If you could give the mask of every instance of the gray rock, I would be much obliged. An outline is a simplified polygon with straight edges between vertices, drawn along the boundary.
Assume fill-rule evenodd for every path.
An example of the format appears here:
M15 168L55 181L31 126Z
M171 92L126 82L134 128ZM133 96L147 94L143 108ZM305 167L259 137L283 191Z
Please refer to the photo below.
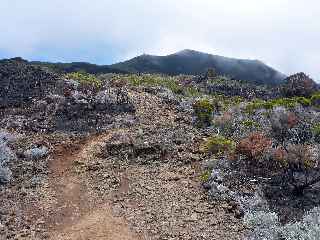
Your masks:
M15 155L12 151L6 144L6 143L2 141L2 143L0 140L0 166L5 164L14 159L15 159L16 156Z
M64 81L67 87L74 89L77 89L80 85L81 84L77 81L72 79L65 79Z
M217 161L219 160L215 159L211 159L209 160L208 160L202 163L202 168L206 170L211 170L215 168L217 164Z
M114 94L110 91L101 91L97 93L94 100L96 104L111 104L116 102L116 98L115 94Z
M24 155L27 159L32 160L36 160L44 157L48 155L49 151L47 147L43 146L42 147L34 148L28 150L24 152Z
M16 136L4 130L0 130L0 143L3 142L14 142L17 138Z
M229 188L223 185L213 181L209 184L211 185L211 189L209 190L209 194L211 198L216 200L223 201L227 201L231 199L232 199L231 192Z
M159 91L157 93L158 96L164 100L164 102L165 102L169 104L178 104L179 102L178 100L174 94L170 89L164 88L159 88Z
M213 169L209 180L210 181L217 183L222 183L223 181L223 176L222 171L215 169Z
M12 174L9 168L5 167L2 167L0 164L0 185L3 184L4 184L8 183L11 179Z

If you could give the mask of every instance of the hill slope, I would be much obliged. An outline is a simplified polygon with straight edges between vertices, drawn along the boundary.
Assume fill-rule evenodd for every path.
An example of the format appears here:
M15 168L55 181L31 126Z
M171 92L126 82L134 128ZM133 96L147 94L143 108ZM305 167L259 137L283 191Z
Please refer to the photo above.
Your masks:
M126 73L128 72L117 69L113 69L107 65L99 65L83 62L60 63L55 63L45 62L35 61L30 63L33 63L31 64L47 67L57 72L63 72L68 73L73 72L84 71L88 73L94 74L113 73Z
M240 80L245 80L260 84L272 84L272 85L281 83L286 76L263 63L257 60L250 60L229 58L190 50L184 50L174 54L163 56L142 55L127 61L111 65L112 68L124 71L133 72L156 73L162 73L171 75L184 74L202 74L209 68L215 68L218 73L223 75L227 75Z

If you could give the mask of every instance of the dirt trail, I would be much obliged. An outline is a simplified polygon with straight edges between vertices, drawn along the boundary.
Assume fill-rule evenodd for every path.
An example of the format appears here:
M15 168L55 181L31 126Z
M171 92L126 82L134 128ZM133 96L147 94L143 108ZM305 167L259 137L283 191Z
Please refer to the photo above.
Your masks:
M95 149L99 148L109 138L108 134L97 136L92 136L85 140L83 140L73 146L62 146L57 149L56 157L51 161L50 168L51 172L50 177L50 181L52 188L55 193L56 201L53 209L46 220L47 228L49 232L50 239L76 240L95 239L114 240L112 239L125 240L140 240L141 238L131 231L124 220L113 216L110 205L105 202L100 202L87 195L87 188L85 183L79 176L75 170L75 163L90 157Z

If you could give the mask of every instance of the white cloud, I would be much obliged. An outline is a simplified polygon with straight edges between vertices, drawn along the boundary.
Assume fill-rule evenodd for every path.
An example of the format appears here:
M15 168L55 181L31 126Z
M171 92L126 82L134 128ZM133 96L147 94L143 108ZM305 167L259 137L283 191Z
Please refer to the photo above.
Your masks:
M320 3L315 0L304 1L298 0L199 0L119 0L115 1L107 0L30 0L26 1L18 0L1 0L0 30L2 34L0 40L0 53L5 52L9 56L19 55L31 59L43 58L53 61L59 60L70 61L80 60L104 63L121 60L143 53L160 54L166 54L187 48L233 57L259 59L288 74L299 71L305 71L320 80L320 74L318 70L320 59L320 25L317 20L320 13Z

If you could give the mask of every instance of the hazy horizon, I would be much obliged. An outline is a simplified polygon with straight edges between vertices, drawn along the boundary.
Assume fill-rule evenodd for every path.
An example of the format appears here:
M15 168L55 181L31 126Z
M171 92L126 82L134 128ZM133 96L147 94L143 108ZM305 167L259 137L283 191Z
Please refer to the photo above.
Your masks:
M212 0L170 0L154 1L138 0L120 0L116 2L109 0L71 0L67 1L59 0L52 2L37 0L22 2L18 0L3 0L0 4L2 11L0 25L0 29L3 34L0 40L0 58L9 58L19 56L28 60L34 60L54 62L87 62L103 65L107 65L126 60L144 53L152 55L167 55L185 49L189 49L232 58L251 59L257 59L287 75L302 71L319 81L320 75L318 68L320 52L320 25L316 20L320 12L320 3L314 0L309 0L308 4L297 0L275 0L263 1L245 0L241 1L231 0L222 1Z

